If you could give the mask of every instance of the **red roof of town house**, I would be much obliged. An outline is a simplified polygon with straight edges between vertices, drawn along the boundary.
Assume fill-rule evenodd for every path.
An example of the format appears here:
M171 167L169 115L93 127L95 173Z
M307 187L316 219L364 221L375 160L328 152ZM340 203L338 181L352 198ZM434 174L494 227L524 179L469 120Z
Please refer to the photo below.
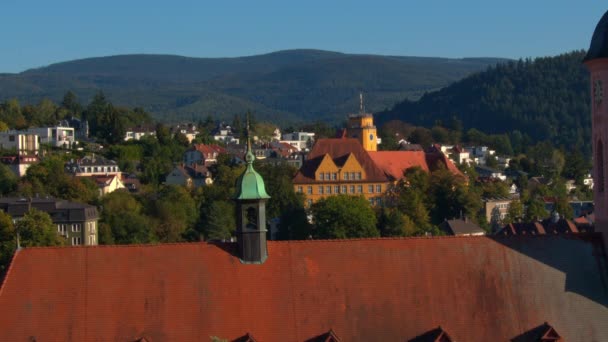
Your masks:
M384 172L374 162L367 151L364 150L361 144L357 139L349 138L341 138L337 139L318 139L313 146L312 149L303 165L294 178L293 182L297 184L315 182L314 174L322 159L326 154L330 156L338 166L343 165L349 154L353 154L365 171L366 177L362 182L388 182L388 179Z
M226 149L218 145L212 144L209 145L205 144L196 144L192 146L192 150L196 150L202 153L206 159L209 155L213 157L213 153L217 153L215 154L218 155L222 153L226 153Z
M565 341L606 341L608 336L608 289L605 252L600 234L497 237L458 237L268 242L269 258L262 264L243 264L235 255L235 245L198 243L125 246L27 248L16 253L0 290L0 341L137 341L205 341L214 336L231 341L248 335L260 342L283 341L306 341L331 331L342 341L408 341L440 326L456 341L509 341L549 322Z
M427 172L436 170L441 165L456 174L462 176L462 174L455 165L440 152L410 151L376 151L374 152L368 152L370 156L377 166L381 168L391 179L396 180L403 178L404 172L408 169L414 167L418 167Z

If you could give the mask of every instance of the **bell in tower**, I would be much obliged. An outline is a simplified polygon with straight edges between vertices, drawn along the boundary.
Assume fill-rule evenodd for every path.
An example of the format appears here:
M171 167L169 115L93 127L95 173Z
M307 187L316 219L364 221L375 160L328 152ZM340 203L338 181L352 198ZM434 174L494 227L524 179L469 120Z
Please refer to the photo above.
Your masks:
M255 157L251 149L251 145L249 137L249 121L247 124L247 151L245 157L247 167L237 180L237 188L235 198L236 204L237 226L236 233L239 257L243 263L263 263L266 259L268 255L267 249L266 234L267 234L265 209L266 201L271 197L266 193L264 182L260 174L255 171L253 167Z

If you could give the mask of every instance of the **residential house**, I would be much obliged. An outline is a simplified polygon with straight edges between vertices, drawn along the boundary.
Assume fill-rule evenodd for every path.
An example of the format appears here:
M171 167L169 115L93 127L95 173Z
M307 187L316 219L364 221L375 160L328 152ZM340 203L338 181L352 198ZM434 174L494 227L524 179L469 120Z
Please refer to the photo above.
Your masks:
M4 164L10 168L13 173L19 177L25 176L27 171L31 165L37 164L40 161L37 155L11 155L7 156L0 156L0 162Z
M124 141L134 140L139 141L142 137L147 136L156 136L156 128L150 125L138 125L140 126L131 127L126 130L125 133Z
M98 186L99 195L102 196L121 189L127 188L121 180L121 176L113 174L106 176L92 176L88 177Z
M79 159L73 159L65 165L66 172L78 177L103 176L108 176L115 175L121 178L121 172L116 162L105 158L101 156L93 154Z
M166 177L165 184L170 185L177 185L184 186L188 188L198 187L212 184L213 180L210 172L204 165L194 164L189 166L183 165L177 165Z
M99 216L96 207L89 205L51 198L26 198L0 197L0 209L12 217L14 221L18 221L32 208L45 212L50 215L53 222L57 227L58 234L64 237L70 245L98 245L98 222Z
M218 145L210 144L195 144L188 149L184 154L183 159L184 164L190 166L196 164L210 165L217 162L217 157L221 154L226 153L226 149Z
M221 122L216 129L212 133L214 140L223 142L225 145L235 144L239 145L240 141L238 137L238 132L234 132L231 126L227 125Z
M60 125L45 127L30 128L25 130L19 131L25 134L32 134L37 135L39 139L39 143L43 144L47 144L53 147L70 148L74 147L77 142L75 138L75 131L73 127L66 126Z
M593 189L594 184L593 179L591 175L592 174L587 174L583 180L583 184L589 188L589 189Z
M465 218L466 219L458 219L446 220L439 225L439 229L443 231L446 235L459 236L480 236L485 235L486 231L473 222Z
M138 178L135 174L123 173L122 172L121 179L121 180L127 190L132 193L138 193L141 188L141 184Z
M10 131L6 132L0 132L0 150L9 151L14 151L16 155L25 156L33 156L38 155L39 151L39 137L34 134L25 134L18 131Z
M507 177L505 175L502 171L485 166L478 165L474 167L477 173L478 173L479 177L484 178L497 179L503 181L505 181Z
M60 122L60 126L66 127L70 127L74 128L75 136L76 140L88 140L89 136L89 126L88 121L84 119L80 119L73 116L65 119Z
M469 152L463 148L459 146L455 146L449 150L447 154L448 154L453 161L459 164L469 164L471 161Z
M507 215L510 204L513 200L510 198L484 198L483 201L484 208L483 209L487 222L494 226L500 225L504 219Z
M315 133L309 132L293 132L291 133L283 134L280 142L288 144L296 148L300 151L309 150L312 146L314 142L315 138Z
M172 127L171 126L171 131L173 134L180 133L185 135L189 142L190 144L196 137L196 136L200 134L200 132L194 124L189 123L187 124L179 124Z

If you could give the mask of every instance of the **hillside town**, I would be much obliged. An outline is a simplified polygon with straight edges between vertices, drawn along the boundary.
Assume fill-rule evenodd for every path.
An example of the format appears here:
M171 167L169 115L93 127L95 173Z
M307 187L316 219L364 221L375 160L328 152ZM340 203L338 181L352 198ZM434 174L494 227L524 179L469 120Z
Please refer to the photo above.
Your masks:
M101 89L85 104L70 90L56 103L48 99L31 105L12 98L0 103L0 341L8 341L390 341L603 341L608 339L608 199L604 144L608 137L608 107L603 102L603 83L608 81L608 11L599 22L583 61L590 82L591 158L584 153L584 144L570 146L524 134L486 132L467 126L456 116L427 127L366 110L366 94L360 91L357 104L335 124L320 122L281 123L261 119L257 112L241 112L229 120L216 113L201 113L193 120L162 120L140 107L115 106Z

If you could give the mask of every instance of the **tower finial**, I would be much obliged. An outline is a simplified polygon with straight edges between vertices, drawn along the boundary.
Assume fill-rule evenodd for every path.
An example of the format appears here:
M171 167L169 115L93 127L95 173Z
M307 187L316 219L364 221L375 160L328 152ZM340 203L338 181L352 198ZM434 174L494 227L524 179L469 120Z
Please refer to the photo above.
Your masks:
M363 95L361 91L360 93L360 113L364 113L363 97Z
M246 117L247 145L247 149L245 157L245 159L248 165L252 165L255 158L253 154L251 146L250 133L250 114L248 111Z

